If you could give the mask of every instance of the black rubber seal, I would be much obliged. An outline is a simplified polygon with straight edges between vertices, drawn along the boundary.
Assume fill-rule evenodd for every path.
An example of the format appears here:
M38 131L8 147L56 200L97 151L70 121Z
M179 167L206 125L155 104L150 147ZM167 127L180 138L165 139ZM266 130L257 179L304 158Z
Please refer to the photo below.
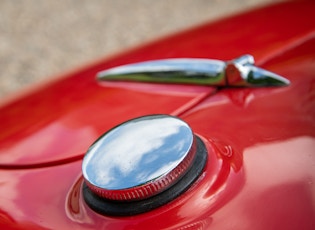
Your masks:
M97 195L91 191L88 187L84 181L83 186L83 196L85 201L91 209L98 213L103 215L118 216L130 216L146 212L159 207L173 200L188 189L199 176L203 170L207 160L207 152L206 148L204 144L200 138L196 137L197 149L195 158L193 161L192 166L184 176L174 185L168 189L154 196L144 200L128 202L114 201L103 198Z

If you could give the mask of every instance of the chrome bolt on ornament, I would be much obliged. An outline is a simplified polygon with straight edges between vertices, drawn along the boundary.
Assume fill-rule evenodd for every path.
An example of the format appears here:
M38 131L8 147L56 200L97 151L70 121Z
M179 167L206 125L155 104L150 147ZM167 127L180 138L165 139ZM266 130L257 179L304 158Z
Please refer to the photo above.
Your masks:
M165 59L141 62L137 63L124 65L112 68L99 72L97 75L98 80L103 81L129 81L150 82L163 83L186 84L194 84L220 86L232 87L236 86L249 87L274 86L285 86L290 84L290 81L283 77L271 72L255 66L253 56L249 55L245 55L231 61L226 62L218 60L190 58L183 58Z
M84 197L88 205L94 210L103 214L112 215L132 215L150 210L168 202L174 199L188 188L200 174L205 164L207 154L204 146L200 139L194 135L188 124L178 118L167 115L152 115L134 119L126 122L112 129L99 138L88 150L83 160L82 167L84 181L83 191Z

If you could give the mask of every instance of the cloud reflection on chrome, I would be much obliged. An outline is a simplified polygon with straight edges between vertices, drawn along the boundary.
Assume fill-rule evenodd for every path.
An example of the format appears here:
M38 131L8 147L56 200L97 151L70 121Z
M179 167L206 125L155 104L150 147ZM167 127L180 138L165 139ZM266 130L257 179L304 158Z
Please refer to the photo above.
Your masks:
M189 126L182 121L173 117L165 116L153 116L151 117L141 118L130 121L119 126L107 133L94 144L89 150L83 162L83 173L85 178L93 185L110 190L123 189L135 187L143 184L167 174L179 164L189 151L192 145L193 139L193 135Z

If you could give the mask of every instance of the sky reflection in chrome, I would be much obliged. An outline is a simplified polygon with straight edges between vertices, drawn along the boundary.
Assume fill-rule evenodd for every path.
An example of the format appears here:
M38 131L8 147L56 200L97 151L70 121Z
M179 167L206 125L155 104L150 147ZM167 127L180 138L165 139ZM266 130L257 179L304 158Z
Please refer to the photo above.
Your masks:
M129 121L113 129L100 138L88 151L83 161L82 168L84 177L87 181L95 186L109 190L116 190L130 188L141 185L158 178L166 174L176 167L185 157L188 154L193 142L193 134L189 126L181 120L174 117L163 115L155 115L140 118Z

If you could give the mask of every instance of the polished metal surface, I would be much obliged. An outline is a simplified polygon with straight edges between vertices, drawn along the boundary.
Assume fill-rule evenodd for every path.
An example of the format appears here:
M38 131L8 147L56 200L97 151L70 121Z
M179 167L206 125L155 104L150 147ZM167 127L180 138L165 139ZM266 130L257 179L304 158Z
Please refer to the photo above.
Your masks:
M98 78L101 80L116 80L139 81L150 82L173 83L178 83L209 84L224 85L225 83L223 72L226 63L217 60L199 59L187 59L183 58L181 59L167 59L143 62L116 67L98 73Z
M90 147L83 160L82 167L84 179L89 187L100 196L110 199L117 200L132 200L145 198L156 194L166 189L182 177L190 166L195 154L194 143L194 136L189 126L183 121L175 117L164 115L152 115L131 120L118 126L106 133L101 137Z
M234 60L226 62L218 60L206 59L184 58L168 59L149 61L115 67L110 69L99 72L97 76L100 81L130 81L151 82L166 83L189 84L194 84L220 86L241 86L246 87L269 86L284 86L290 83L287 79L269 71L254 66L254 58L250 55L245 55Z
M285 86L290 84L289 80L281 76L274 73L261 68L255 66L254 63L255 63L253 55L244 55L240 57L229 62L226 62L225 73L227 84L229 86L243 86L248 87L271 86Z

